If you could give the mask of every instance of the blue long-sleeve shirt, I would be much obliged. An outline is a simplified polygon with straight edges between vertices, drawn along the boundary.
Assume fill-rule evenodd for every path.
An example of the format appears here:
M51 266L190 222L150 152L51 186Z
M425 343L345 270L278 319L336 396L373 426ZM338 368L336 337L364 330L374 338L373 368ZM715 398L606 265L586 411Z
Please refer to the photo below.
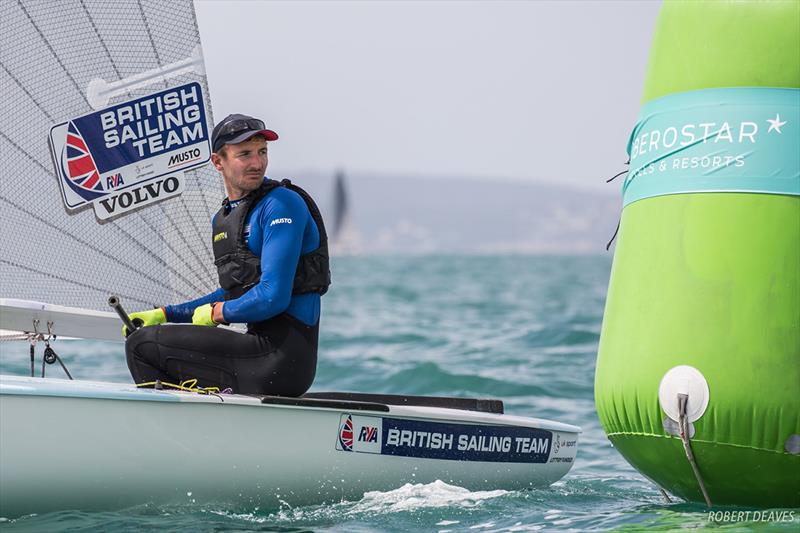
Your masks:
M285 311L309 326L320 320L320 295L315 293L292 295L294 277L300 255L313 251L321 245L319 231L302 197L293 191L284 187L277 187L259 201L249 214L245 222L245 237L248 247L261 261L261 277L259 283L238 298L224 302L222 310L225 321L235 323L258 322L275 316ZM215 291L192 301L164 307L168 322L190 322L195 308L206 303L224 301L224 290L220 288ZM233 209L238 208L238 202L230 202Z

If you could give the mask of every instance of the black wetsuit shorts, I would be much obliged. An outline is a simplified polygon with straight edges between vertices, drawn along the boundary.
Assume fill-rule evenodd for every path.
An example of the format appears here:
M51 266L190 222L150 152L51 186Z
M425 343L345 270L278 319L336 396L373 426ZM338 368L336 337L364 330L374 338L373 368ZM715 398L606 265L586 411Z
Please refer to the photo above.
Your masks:
M313 382L316 370L318 337L318 324L310 326L285 313L257 325L257 331L242 333L222 328L177 324L144 327L129 335L126 342L126 355L128 367L136 383L160 381L177 384L195 378L199 387L217 387L221 390L230 389L235 393L292 396L299 396L306 392Z

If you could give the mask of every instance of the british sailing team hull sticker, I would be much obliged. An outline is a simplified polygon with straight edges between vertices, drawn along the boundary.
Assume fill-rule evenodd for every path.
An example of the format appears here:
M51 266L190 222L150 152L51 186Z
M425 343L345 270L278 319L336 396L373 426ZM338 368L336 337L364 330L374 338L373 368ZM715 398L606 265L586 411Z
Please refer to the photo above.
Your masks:
M342 451L421 458L490 462L547 463L553 450L553 433L546 430L513 426L491 426L468 424L448 423L342 414L335 449ZM563 449L571 457L559 462L572 462L577 440L565 441L558 434L559 452Z
M200 84L194 82L114 105L53 126L50 131L50 145L65 206L71 211L91 203L98 219L107 219L137 208L181 194L184 184L184 171L203 165L210 160L210 147L204 98Z

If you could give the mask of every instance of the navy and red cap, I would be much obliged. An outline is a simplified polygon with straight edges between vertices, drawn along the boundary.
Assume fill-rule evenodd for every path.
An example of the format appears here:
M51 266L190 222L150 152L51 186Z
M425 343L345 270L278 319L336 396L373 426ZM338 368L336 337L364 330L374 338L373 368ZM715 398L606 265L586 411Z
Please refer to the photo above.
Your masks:
M212 132L211 140L212 144L212 152L218 152L224 145L233 144L238 144L245 141L255 135L260 134L268 141L274 141L279 138L277 133L271 130L267 129L263 121L243 114L231 114L226 117L215 126Z

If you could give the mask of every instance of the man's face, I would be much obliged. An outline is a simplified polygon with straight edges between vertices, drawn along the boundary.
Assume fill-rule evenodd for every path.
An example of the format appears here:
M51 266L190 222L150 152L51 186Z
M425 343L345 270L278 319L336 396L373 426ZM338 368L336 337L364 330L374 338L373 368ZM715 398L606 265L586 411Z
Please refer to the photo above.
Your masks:
M222 174L229 199L234 200L241 198L260 186L265 175L268 161L266 140L260 136L255 136L240 144L226 145L224 149L217 153L212 154L212 163L218 171Z

